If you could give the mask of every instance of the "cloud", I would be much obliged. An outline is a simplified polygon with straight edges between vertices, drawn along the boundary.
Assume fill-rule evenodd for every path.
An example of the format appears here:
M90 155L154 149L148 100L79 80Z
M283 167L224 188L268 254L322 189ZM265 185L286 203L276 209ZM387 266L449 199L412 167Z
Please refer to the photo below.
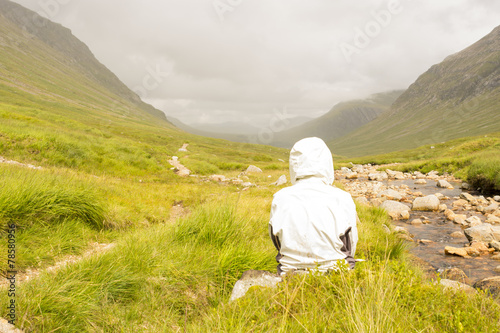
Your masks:
M141 85L150 67L167 66L170 74L162 79L157 88L149 90L144 98L167 113L187 122L249 119L259 126L272 116L272 109L287 107L296 115L316 115L326 112L336 103L345 100L364 97L372 93L408 87L421 73L450 54L457 52L489 33L498 23L500 1L449 0L443 1L380 0L367 2L280 0L216 0L212 1L150 0L141 2L129 0L88 0L84 1L58 0L16 0L21 4L43 14L43 4L57 4L58 9L45 16L70 28L76 36L86 43L98 58L131 88ZM360 34L368 35L368 41L347 58L340 45L353 45Z

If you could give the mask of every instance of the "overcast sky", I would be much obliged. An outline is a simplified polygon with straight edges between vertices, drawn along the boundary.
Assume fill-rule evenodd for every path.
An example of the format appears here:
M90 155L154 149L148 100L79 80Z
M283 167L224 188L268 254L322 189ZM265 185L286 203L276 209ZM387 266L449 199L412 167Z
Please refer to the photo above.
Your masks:
M98 59L147 102L187 123L244 120L258 126L265 126L276 112L294 115L319 116L341 101L365 97L373 93L406 88L432 65L475 42L500 24L500 0L367 0L363 1L331 0L45 0L14 0L42 15L71 29L73 34L87 44Z

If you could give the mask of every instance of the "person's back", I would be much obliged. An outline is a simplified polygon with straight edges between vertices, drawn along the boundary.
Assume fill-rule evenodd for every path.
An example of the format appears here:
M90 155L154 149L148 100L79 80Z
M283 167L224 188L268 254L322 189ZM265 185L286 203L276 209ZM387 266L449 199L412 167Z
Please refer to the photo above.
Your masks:
M333 163L330 150L322 140L317 138L307 138L296 143L292 149L290 156L290 175L293 186L283 189L275 194L271 210L270 227L271 238L279 252L277 258L279 264L278 268L279 274L294 270L317 269L323 272L335 269L338 260L345 259L354 268L354 255L357 239L356 221L357 217L354 202L349 194L331 185L334 179L333 172Z

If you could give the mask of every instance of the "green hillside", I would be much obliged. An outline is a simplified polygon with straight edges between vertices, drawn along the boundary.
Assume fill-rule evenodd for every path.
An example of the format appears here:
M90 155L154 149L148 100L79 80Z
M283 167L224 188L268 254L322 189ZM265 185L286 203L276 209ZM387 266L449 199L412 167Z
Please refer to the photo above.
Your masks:
M391 105L404 91L392 91L388 92L375 94L365 99L343 102L336 105L326 114L316 119L310 121L302 125L275 134L272 144L276 146L290 148L294 143L302 138L314 136L319 137L327 142L346 135L360 127L376 119L379 115L388 110Z
M394 151L417 147L426 144L433 144L461 137L491 133L500 131L500 27L496 27L489 35L462 51L448 57L441 63L433 66L416 80L396 101L389 110L373 121L346 136L330 141L329 145L335 153L348 156L357 156Z

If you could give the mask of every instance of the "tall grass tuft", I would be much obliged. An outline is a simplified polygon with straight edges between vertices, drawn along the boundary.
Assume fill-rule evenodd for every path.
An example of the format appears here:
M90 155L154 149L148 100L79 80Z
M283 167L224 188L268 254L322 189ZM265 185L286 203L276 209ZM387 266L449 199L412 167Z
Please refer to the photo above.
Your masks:
M36 223L43 223L50 224L68 219L79 220L95 228L102 228L104 224L104 206L95 189L88 183L82 183L43 171L1 167L0 172L0 219L9 222L15 222L21 229Z

